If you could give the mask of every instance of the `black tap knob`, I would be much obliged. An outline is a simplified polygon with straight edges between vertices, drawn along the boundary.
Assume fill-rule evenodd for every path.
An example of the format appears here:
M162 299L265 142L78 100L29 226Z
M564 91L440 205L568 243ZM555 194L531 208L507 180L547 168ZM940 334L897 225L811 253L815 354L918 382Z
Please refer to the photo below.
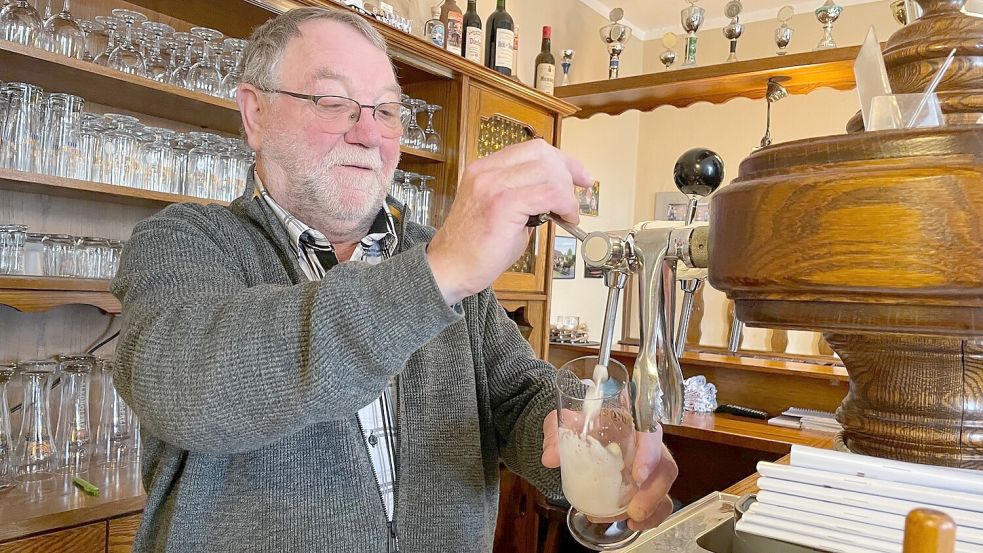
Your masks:
M674 181L678 189L683 193L689 196L707 196L713 193L722 183L724 176L724 164L719 155L709 149L701 148L696 148L687 151L678 158L674 168Z

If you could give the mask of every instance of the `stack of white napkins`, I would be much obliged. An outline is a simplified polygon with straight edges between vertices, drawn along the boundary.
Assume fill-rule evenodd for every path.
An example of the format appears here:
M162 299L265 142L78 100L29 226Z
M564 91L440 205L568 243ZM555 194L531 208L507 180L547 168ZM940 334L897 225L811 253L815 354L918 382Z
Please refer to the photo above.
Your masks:
M983 472L915 464L793 445L790 466L761 462L757 467L760 474L758 499L737 524L736 530L824 551L848 553L898 553L902 550L905 516L913 509L923 507L948 513L957 525L957 553L983 553Z
M774 425L805 430L836 433L842 431L842 427L835 418L834 414L829 412L805 409L792 407L783 412L781 416L769 419L768 423Z

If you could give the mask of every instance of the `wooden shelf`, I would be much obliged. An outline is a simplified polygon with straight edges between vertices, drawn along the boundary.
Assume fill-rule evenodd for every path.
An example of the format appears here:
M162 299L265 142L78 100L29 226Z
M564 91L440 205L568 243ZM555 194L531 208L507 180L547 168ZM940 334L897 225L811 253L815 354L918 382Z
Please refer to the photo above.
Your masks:
M206 199L197 197L158 192L134 188L101 183L5 169L0 169L0 190L7 190L30 193L39 193L52 196L91 200L146 207L159 208L175 203L191 203L228 205L228 202Z
M0 39L0 80L31 83L40 86L47 92L65 92L83 97L87 101L172 120L225 133L239 134L240 117L234 102L191 91L175 86L156 82L146 78L125 74L108 68Z
M437 163L446 161L446 155L442 153L434 153L404 146L401 146L402 160L407 161L421 163Z
M664 105L683 107L702 101L715 104L739 97L758 99L765 97L767 79L771 77L784 76L790 79L783 84L791 94L805 94L822 87L849 90L855 87L853 65L859 51L859 45L833 49L685 69L680 69L636 76L557 87L555 95L581 108L573 117L587 118L600 113L616 115L631 109L649 111Z
M109 280L83 279L56 277L24 276L0 276L0 304L6 305L23 312L32 312L45 311L56 307L79 304L95 306L107 314L121 314L121 304L109 291Z
M787 454L793 444L805 445L820 448L830 448L835 434L799 430L769 425L767 421L714 413L705 414L685 412L682 425L663 425L665 434L777 454Z

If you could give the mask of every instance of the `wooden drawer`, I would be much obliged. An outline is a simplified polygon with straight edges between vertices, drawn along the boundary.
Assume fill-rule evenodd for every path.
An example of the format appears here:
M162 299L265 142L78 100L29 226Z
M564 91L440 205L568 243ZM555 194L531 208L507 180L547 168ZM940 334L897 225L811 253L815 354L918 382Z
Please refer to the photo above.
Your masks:
M9 542L0 545L0 553L106 553L106 523L102 522Z
M136 532L142 518L141 514L117 518L109 521L108 542L108 553L131 553Z

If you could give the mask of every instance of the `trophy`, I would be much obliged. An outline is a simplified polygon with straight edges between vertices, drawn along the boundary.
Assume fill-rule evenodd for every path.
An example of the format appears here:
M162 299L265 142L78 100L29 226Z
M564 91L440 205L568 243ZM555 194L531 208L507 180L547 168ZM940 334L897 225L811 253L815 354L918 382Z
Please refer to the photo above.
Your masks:
M741 36L744 29L743 25L739 21L739 16L742 11L743 7L740 0L730 0L725 7L725 13L726 17L730 18L730 23L723 28L723 34L730 42L730 53L725 62L734 62L739 61L736 54L737 46L737 41Z
M771 108L772 104L788 96L788 92L786 88L779 83L789 80L789 77L780 76L769 78L767 82L767 89L766 93L767 107L766 132L760 142L760 149L772 145L772 140L770 132L771 116Z
M832 35L832 30L833 24L840 16L843 8L835 3L834 0L826 0L824 4L814 12L819 22L823 24L824 35L815 50L836 48L837 46Z
M676 55L674 48L678 41L677 35L671 32L667 32L662 38L662 44L666 49L661 54L659 59L667 70L672 66L676 59Z
M624 15L622 8L615 8L610 13L609 18L611 22L600 29L600 35L601 39L607 46L610 57L609 64L609 79L618 78L620 60L620 56L632 34L632 29L620 22Z
M697 32L704 22L705 9L695 5L696 0L687 0L690 5L681 11L681 21L683 29L688 33L685 51L685 60L682 67L691 67L696 65Z
M569 85L569 73L575 53L574 49L564 49L562 52L562 59L561 66L563 75L561 82L561 86Z
M787 5L779 9L778 20L782 24L775 30L775 42L779 49L776 55L784 55L787 53L786 49L789 44L794 33L794 29L789 27L788 23L794 15L794 7Z

